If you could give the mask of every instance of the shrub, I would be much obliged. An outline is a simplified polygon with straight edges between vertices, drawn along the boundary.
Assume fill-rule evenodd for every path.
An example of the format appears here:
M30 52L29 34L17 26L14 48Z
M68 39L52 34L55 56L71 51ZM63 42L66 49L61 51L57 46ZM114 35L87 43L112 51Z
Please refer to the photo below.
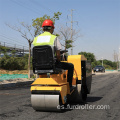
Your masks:
M8 70L22 70L27 69L27 65L28 61L27 63L28 60L23 57L2 57L4 58L0 58L0 68Z

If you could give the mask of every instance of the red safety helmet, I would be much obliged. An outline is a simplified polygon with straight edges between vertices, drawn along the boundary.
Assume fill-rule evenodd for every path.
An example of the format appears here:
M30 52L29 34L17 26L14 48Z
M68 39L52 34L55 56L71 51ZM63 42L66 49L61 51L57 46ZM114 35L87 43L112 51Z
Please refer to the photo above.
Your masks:
M50 26L54 28L55 28L54 25L53 21L49 20L51 19L47 19L43 22L42 27L46 26Z

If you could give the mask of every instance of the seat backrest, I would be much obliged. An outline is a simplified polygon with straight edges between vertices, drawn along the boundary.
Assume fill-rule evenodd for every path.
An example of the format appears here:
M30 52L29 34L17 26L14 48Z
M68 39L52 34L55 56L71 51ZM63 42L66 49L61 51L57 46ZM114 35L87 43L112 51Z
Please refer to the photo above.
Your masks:
M33 66L33 72L36 73L48 73L51 72L49 73L53 72L55 65L54 59L54 55L53 52L54 54L52 47L48 45L44 45L46 46L37 46L33 47L33 58L32 62Z

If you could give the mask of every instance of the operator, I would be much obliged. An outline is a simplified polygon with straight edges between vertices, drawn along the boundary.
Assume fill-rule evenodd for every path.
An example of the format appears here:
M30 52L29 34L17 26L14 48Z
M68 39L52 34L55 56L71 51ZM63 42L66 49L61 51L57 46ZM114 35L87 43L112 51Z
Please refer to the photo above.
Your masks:
M60 62L61 54L60 55L61 46L60 41L59 43L58 37L52 34L54 32L54 28L55 28L53 23L54 22L49 19L47 19L43 22L42 26L44 33L43 33L38 36L34 38L33 45L35 46L46 45L50 45L54 46L55 51L57 60L56 61L55 66L58 68L65 69L63 70L68 70L67 78L67 82L69 82L70 90L71 90L73 89L72 84L73 75L74 65L72 63Z

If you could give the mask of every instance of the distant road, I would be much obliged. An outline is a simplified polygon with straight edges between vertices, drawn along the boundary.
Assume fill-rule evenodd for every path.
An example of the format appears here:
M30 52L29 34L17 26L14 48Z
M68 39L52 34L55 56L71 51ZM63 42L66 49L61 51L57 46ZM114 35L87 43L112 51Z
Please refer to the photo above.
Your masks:
M83 105L80 105L85 109L77 109L67 110L63 112L59 113L59 112L35 112L31 106L30 99L30 87L15 88L7 90L1 90L0 93L0 120L119 120L120 118L120 73L112 73L110 74L105 74L97 75L93 75L92 86L91 94L89 95L88 96L87 103ZM76 105L81 106L79 105L77 104L71 104L75 106ZM95 109L91 109L94 105L95 107ZM90 108L85 108L85 106L90 107Z

